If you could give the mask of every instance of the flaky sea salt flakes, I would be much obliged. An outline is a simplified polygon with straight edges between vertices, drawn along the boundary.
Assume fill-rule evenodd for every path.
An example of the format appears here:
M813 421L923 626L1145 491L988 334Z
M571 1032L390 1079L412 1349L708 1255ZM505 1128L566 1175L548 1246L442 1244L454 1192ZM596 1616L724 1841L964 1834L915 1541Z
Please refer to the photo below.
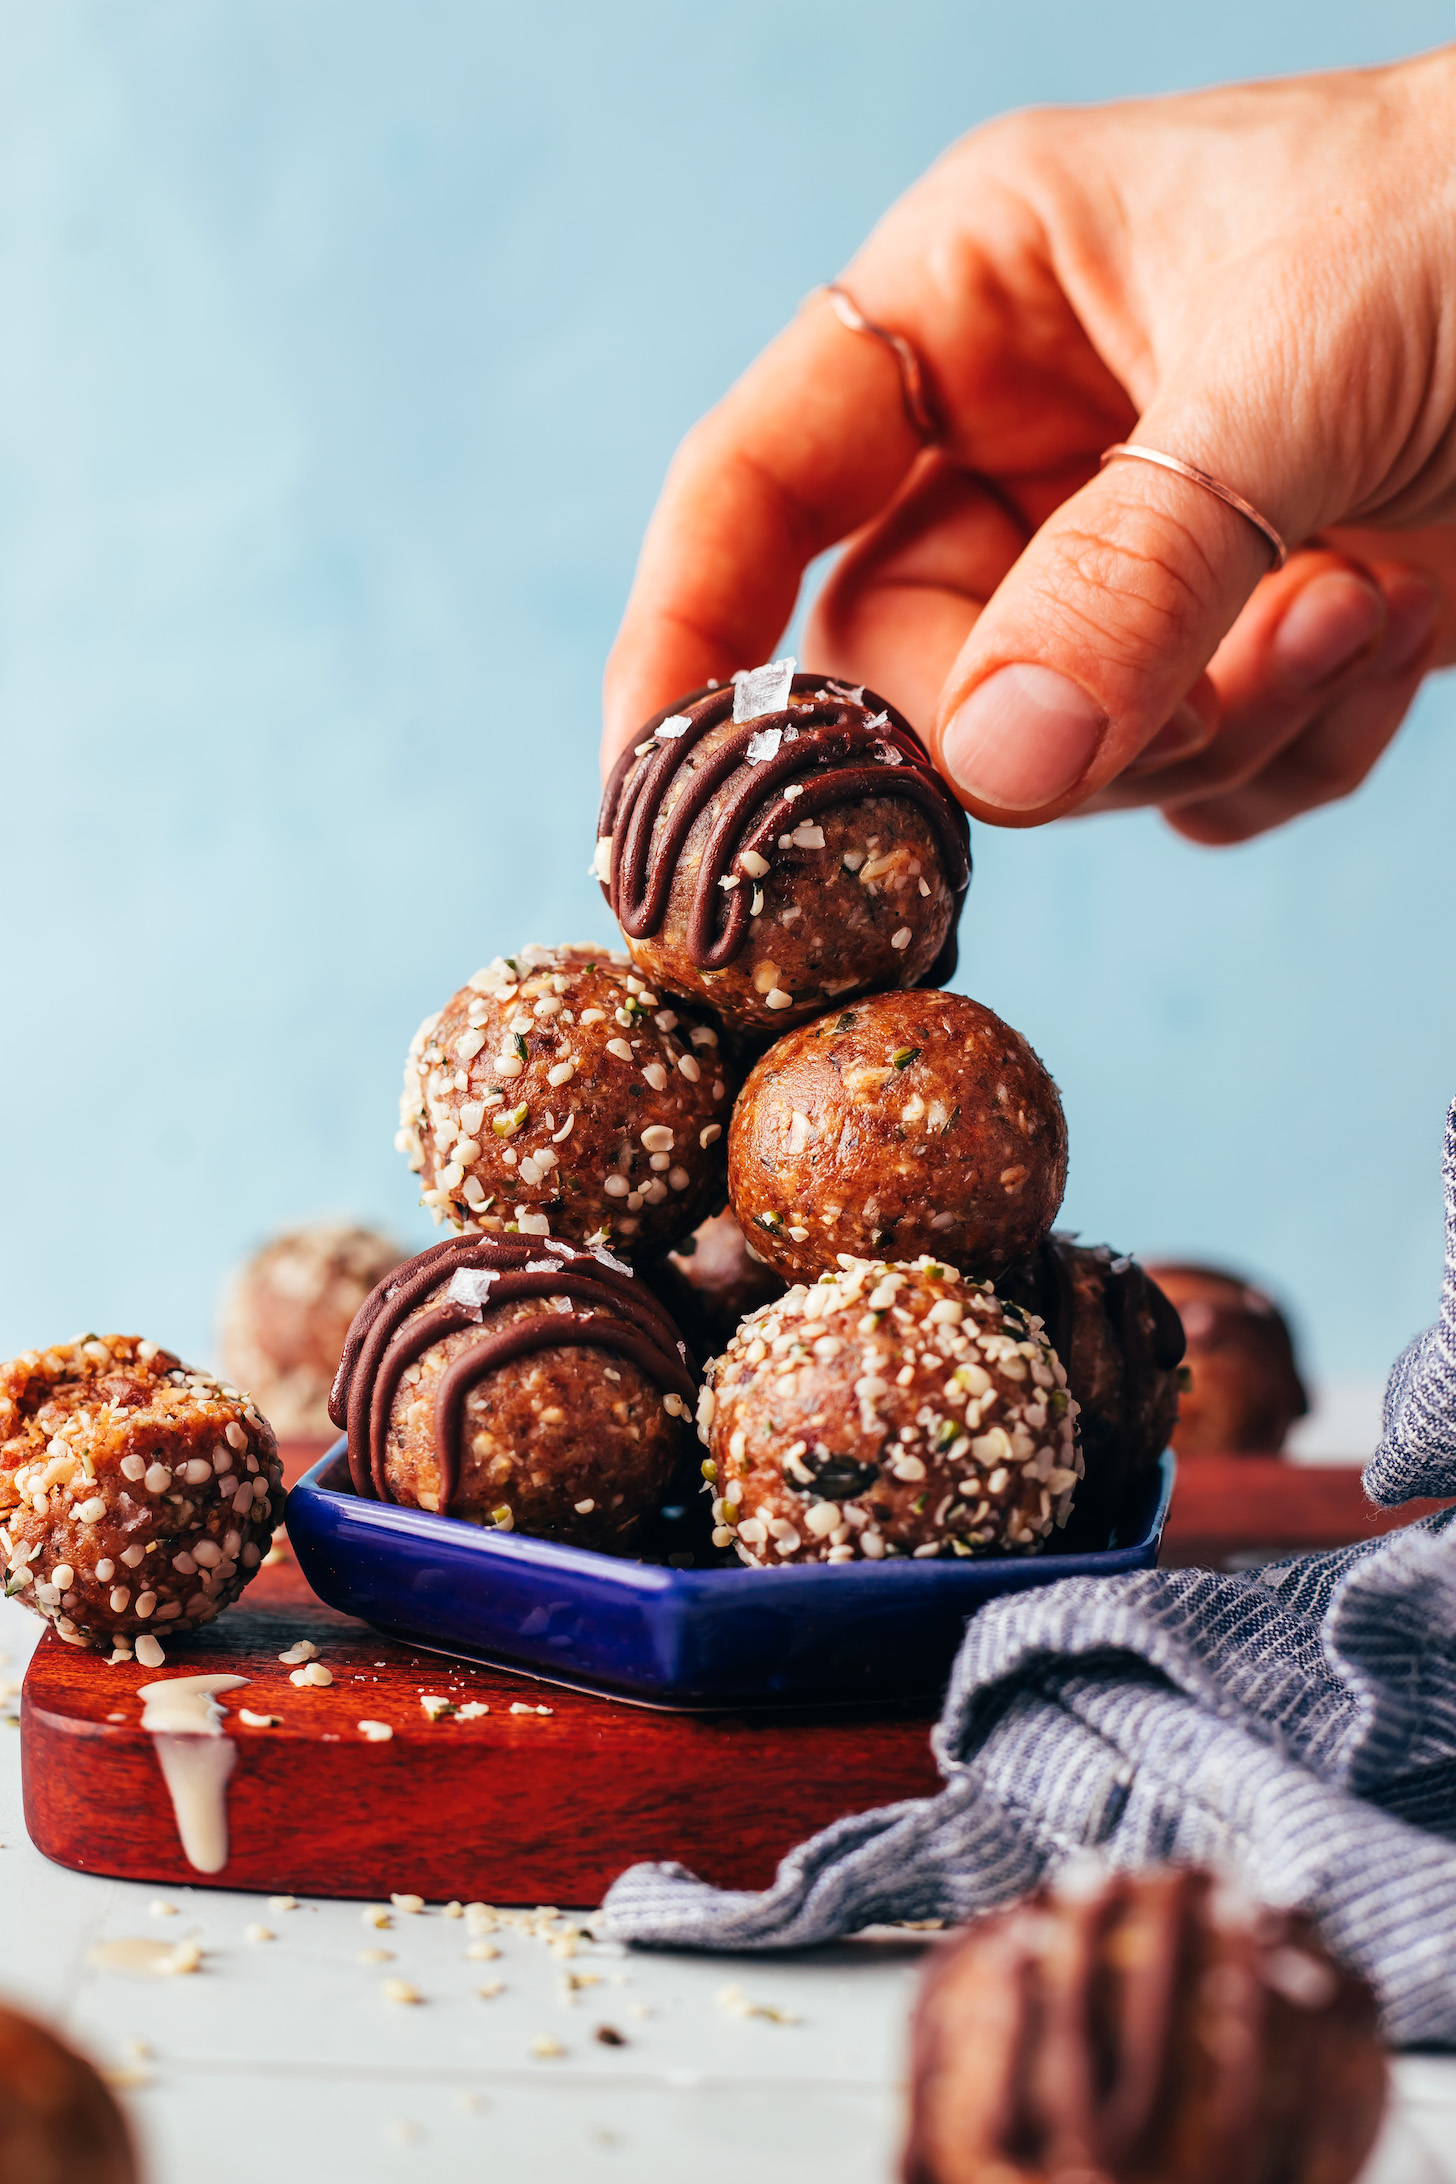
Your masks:
M735 679L733 719L735 724L742 724L783 709L787 703L797 662L792 655L757 668Z
M614 1255L602 1243L589 1246L591 1255L594 1259L621 1274L631 1277L634 1271L632 1267Z
M671 715L659 724L655 732L659 738L675 739L681 737L692 726L691 717L686 715Z
M454 1274L446 1292L446 1301L460 1304L471 1310L478 1320L482 1307L488 1302L491 1285L499 1278L496 1269L461 1269Z
M783 739L783 731L778 727L757 732L750 738L744 754L748 763L754 764L773 759L777 754Z

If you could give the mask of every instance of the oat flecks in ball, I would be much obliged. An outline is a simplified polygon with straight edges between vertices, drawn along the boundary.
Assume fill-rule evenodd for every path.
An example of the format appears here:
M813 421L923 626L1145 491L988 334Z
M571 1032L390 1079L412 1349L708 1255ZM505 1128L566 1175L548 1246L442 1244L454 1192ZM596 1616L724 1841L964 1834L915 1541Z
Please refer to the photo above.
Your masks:
M963 1280L941 1261L896 1265L845 1259L839 1271L752 1314L708 1371L699 1410L700 1436L710 1448L718 1546L735 1545L743 1561L765 1564L1036 1550L1046 1545L1072 1506L1082 1468L1064 1370L1038 1327L984 1286Z
M1283 1448L1291 1426L1308 1411L1308 1398L1300 1375L1289 1325L1271 1297L1236 1273L1204 1266L1167 1264L1152 1271L1180 1317L1187 1339L1185 1385L1173 1444L1181 1457L1211 1453L1275 1454Z
M997 1280L998 1291L1041 1319L1049 1340L1066 1366L1069 1389L1079 1405L1079 1430L1086 1471L1073 1515L1058 1545L1067 1552L1105 1548L1115 1525L1156 1468L1172 1434L1179 1409L1179 1366L1184 1350L1183 1328L1168 1298L1136 1260L1105 1245L1083 1246L1072 1237L1053 1234L1032 1254Z
M789 1279L812 1279L845 1254L908 1259L928 1251L975 1275L994 1275L1033 1249L1049 1231L1066 1186L1066 1125L1056 1087L1026 1040L988 1009L959 994L923 992L875 995L787 1034L756 1062L734 1110L729 1135L729 1192L735 1216L760 1254Z
M1374 2143L1387 2094L1387 2069L1370 1988L1328 1954L1307 1916L1251 1904L1207 1871L1155 1869L1100 1878L1092 1869L984 1919L935 1955L923 1983L912 2028L910 2136L900 2172L907 2184L1093 2184L1352 2184Z
M664 989L707 1001L734 1030L771 1031L815 1015L842 995L950 977L955 962L955 930L970 874L967 821L906 721L885 700L802 673L783 694L781 709L742 714L742 694L757 678L682 699L646 727L608 782L599 827L597 872L639 967ZM762 670L766 706L784 680Z
M660 1502L691 1444L687 1429L697 1384L675 1326L645 1285L606 1251L491 1237L461 1237L435 1247L397 1270L370 1297L351 1330L331 1401L334 1419L347 1433L355 1491L493 1526L604 1549L622 1549Z
M611 1241L629 1256L657 1254L671 1247L723 1199L724 1130L736 1084L712 1023L645 983L625 956L597 948L531 948L489 964L419 1029L407 1061L397 1144L422 1180L422 1200L437 1217L473 1231Z
M326 1401L351 1321L374 1285L407 1255L393 1240L372 1229L342 1222L320 1222L274 1237L237 1273L224 1301L219 1324L219 1352L224 1373L236 1386L248 1388L281 1437L320 1438L331 1434Z
M209 1622L237 1598L266 1553L283 1508L282 1476L273 1431L248 1397L183 1363L154 1343L129 1336L84 1336L46 1350L25 1352L0 1368L0 1548L6 1559L6 1593L25 1601L72 1644L89 1645L185 1631Z

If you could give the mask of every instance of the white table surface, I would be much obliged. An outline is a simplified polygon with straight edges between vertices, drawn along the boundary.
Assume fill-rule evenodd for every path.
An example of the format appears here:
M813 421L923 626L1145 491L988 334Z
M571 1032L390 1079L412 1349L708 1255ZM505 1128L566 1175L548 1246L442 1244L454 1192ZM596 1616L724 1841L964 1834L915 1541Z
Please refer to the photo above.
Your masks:
M386 1931L365 1924L359 1903L303 1900L296 1910L273 1910L268 1899L211 1889L163 1888L79 1876L48 1863L30 1846L22 1820L18 1733L0 1724L0 1994L52 2023L107 2071L136 2081L119 2089L143 2152L147 2184L390 2184L416 2176L436 2184L488 2174L494 2184L619 2180L628 2184L892 2184L901 2127L905 2024L925 1943L889 1934L788 1958L712 1958L623 1951L582 1940L567 1958L533 1935L506 1929L488 1937L499 1957L469 1959L467 1925L432 1906L423 1916L395 1912ZM1397 2058L1397 2104L1365 2184L1456 2184L1456 2057ZM189 1976L118 1975L89 1961L97 1943L125 1936L199 1940L203 1964ZM20 1673L41 1626L13 1603L0 1607L1 1674L14 1681L2 1713L14 1721ZM734 2013L719 1997L735 1985L746 1998L792 2015L794 2023ZM415 2005L386 1999L385 1980L406 1979L422 1997ZM358 1953L376 1947L394 1952L388 1964L360 1964ZM624 2047L597 2041L599 2024L625 2035ZM534 2053L543 2035L565 2052ZM567 1976L597 1980L568 1993ZM276 1939L246 1938L262 1922Z

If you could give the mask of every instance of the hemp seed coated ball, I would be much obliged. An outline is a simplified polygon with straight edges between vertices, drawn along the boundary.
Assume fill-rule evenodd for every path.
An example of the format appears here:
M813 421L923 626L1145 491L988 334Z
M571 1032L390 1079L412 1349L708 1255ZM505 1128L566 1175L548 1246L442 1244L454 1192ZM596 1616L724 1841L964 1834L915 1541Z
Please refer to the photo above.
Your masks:
M369 1228L327 1221L276 1236L251 1258L231 1282L220 1316L219 1350L223 1371L233 1384L250 1389L277 1432L284 1439L332 1437L327 1408L329 1391L351 1322L374 1285L407 1255L393 1240Z
M761 1255L789 1280L812 1280L845 1254L908 1259L929 1252L976 1276L993 1276L1034 1249L1049 1231L1066 1187L1067 1131L1057 1088L1027 1042L986 1007L956 993L878 994L786 1034L755 1063L734 1110L729 1135L729 1194L736 1219Z
M674 1323L632 1270L605 1250L463 1235L419 1255L378 1286L352 1327L331 1400L335 1421L347 1431L351 1475L356 1493L491 1526L619 1553L661 1502L692 1449L688 1426L697 1383Z
M1068 1374L1068 1385L1079 1406L1079 1430L1086 1471L1074 1513L1059 1544L1067 1552L1106 1548L1113 1528L1148 1482L1172 1436L1179 1412L1179 1367L1185 1349L1179 1316L1161 1289L1134 1259L1054 1233L1030 1256L997 1280L998 1292L1039 1317Z
M736 1083L713 1026L696 1012L653 991L620 953L587 947L529 948L510 958L496 958L422 1026L409 1050L396 1144L422 1179L422 1203L468 1232L562 1237L578 1242L610 1242L634 1258L668 1250L724 1199L724 1131Z
M707 1372L699 1406L699 1434L709 1447L716 1546L734 1545L745 1563L809 1562L1035 1551L1044 1547L1072 1508L1082 1468L1065 1371L1041 1331L1014 1307L935 1259L895 1265L844 1258L838 1271L753 1313Z
M23 1600L74 1645L114 1641L149 1666L163 1658L157 1639L206 1624L237 1598L268 1550L283 1509L282 1475L273 1431L246 1395L188 1367L154 1343L127 1336L85 1336L42 1352L28 1351L0 1368L0 1547L7 1561L6 1594Z
M819 1013L838 996L952 976L956 958L955 930L970 877L968 822L907 722L881 697L794 670L789 659L685 698L652 721L615 769L604 796L595 869L640 971L664 990L707 1002L734 1031L773 1032Z

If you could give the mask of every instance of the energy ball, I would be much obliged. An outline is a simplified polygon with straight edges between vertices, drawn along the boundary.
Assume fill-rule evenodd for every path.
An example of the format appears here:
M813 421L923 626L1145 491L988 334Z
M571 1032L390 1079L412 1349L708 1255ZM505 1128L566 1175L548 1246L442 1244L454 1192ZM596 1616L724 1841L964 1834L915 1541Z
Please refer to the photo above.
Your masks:
M1331 1958L1305 1915L1253 1906L1203 1870L1156 1869L1099 1879L1078 1877L974 1923L962 1939L936 1952L922 1986L912 2028L910 2125L901 2174L905 2184L1224 2184L1353 2184L1375 2139L1387 2096L1387 2067L1369 1986Z
M408 1262L374 1290L351 1329L331 1400L333 1420L347 1432L350 1470L356 1493L506 1529L619 1552L660 1503L692 1444L687 1429L697 1381L676 1328L642 1281L604 1249L483 1236L454 1238Z
M614 1243L634 1257L668 1250L724 1200L724 1130L735 1085L715 1028L698 1013L658 995L620 954L598 948L529 948L480 970L416 1035L407 1062L396 1144L422 1179L422 1203L467 1231Z
M1068 1552L1106 1547L1113 1529L1157 1467L1179 1414L1179 1367L1184 1350L1183 1326L1166 1295L1135 1260L1104 1245L1082 1246L1071 1237L1053 1234L1032 1254L997 1280L998 1291L1041 1319L1048 1339L1066 1366L1069 1389L1079 1406L1078 1427L1087 1472L1059 1547Z
M269 1242L238 1272L224 1300L219 1327L219 1351L223 1372L234 1385L248 1388L284 1440L329 1437L328 1395L349 1328L361 1304L378 1281L407 1255L395 1242L373 1229L342 1223L319 1223L280 1235Z
M1210 1453L1276 1454L1283 1449L1290 1428L1309 1408L1288 1323L1273 1301L1261 1290L1228 1271L1196 1265L1158 1265L1155 1276L1180 1316L1187 1342L1185 1382L1173 1444L1180 1456Z
M247 1396L185 1365L157 1344L130 1336L84 1336L42 1352L30 1350L0 1367L0 1546L7 1563L6 1595L22 1599L73 1645L113 1645L150 1666L164 1658L158 1639L206 1624L238 1597L269 1547L284 1504L281 1466L272 1429Z
M684 698L651 721L610 777L603 802L595 869L640 970L662 989L706 1002L733 1028L772 1032L817 1014L846 994L948 979L956 966L955 932L970 876L968 822L905 719L875 694L793 671L789 660Z
M931 1258L902 1266L845 1258L840 1270L753 1313L709 1368L699 1406L700 1437L709 1446L716 1546L733 1545L745 1563L811 1562L1035 1551L1044 1547L1072 1508L1082 1468L1065 1372L1043 1334L1016 1307Z
M731 1213L723 1212L703 1223L660 1265L645 1269L645 1277L684 1333L696 1354L705 1357L723 1350L746 1313L783 1295L787 1284L746 1241Z
M0 2176L9 2184L114 2184L137 2184L137 2171L130 2136L115 2099L93 2066L45 2027L9 2007L0 2007Z
M1049 1231L1066 1187L1067 1136L1058 1089L1026 1041L987 1008L958 994L922 992L878 994L788 1033L755 1063L734 1110L729 1135L729 1194L735 1216L757 1251L788 1280L812 1280L845 1255L907 1260L929 1252L976 1276L994 1276L1033 1250Z

